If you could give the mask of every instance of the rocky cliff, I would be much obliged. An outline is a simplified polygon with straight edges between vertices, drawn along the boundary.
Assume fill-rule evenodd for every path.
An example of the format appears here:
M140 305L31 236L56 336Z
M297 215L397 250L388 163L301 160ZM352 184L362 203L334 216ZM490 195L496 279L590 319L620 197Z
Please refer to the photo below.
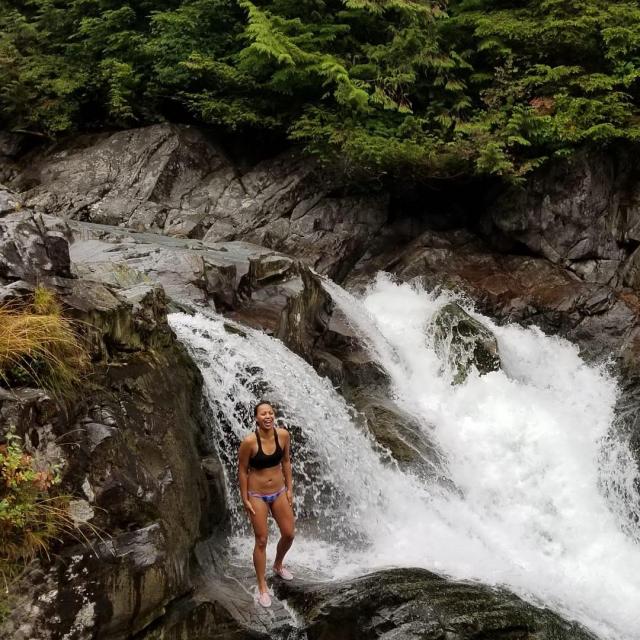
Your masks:
M94 281L72 278L66 227L62 220L37 218L27 211L5 212L0 221L0 299L6 301L30 295L37 281L56 291L68 314L81 321L92 360L91 373L68 403L39 388L0 389L0 438L11 427L23 438L27 452L62 470L62 490L71 497L71 516L81 532L86 521L93 525L82 534L61 540L50 561L34 562L9 596L10 615L2 627L6 638L129 638L165 612L166 607L192 590L191 568L193 545L225 520L225 503L215 465L201 439L200 376L172 335L166 321L166 299L161 286L143 283L119 290Z
M12 189L19 191L26 207L68 219L154 232L177 238L197 240L210 247L232 241L248 242L295 257L323 274L354 288L365 284L379 268L405 279L422 279L427 286L456 287L469 293L487 313L505 321L532 323L577 342L589 357L604 358L614 354L624 366L635 370L639 348L637 272L640 216L640 181L630 149L611 149L607 153L583 152L570 161L559 161L533 176L524 187L501 189L459 185L415 191L403 184L394 189L349 184L343 178L292 151L252 163L235 158L202 131L178 125L157 125L141 129L77 138L69 142L23 154L14 138L5 138L2 171ZM207 265L195 265L192 279L221 281L222 290L229 284L217 270L211 278ZM153 270L154 279L170 261Z

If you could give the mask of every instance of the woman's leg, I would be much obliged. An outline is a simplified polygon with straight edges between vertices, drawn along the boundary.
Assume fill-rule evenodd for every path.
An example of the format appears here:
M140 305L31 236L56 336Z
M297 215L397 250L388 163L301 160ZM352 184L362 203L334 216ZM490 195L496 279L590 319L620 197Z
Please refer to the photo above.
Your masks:
M268 591L265 574L266 574L266 550L268 535L268 517L269 509L267 504L260 498L249 496L249 499L255 511L255 515L250 515L251 522L254 530L255 538L255 544L253 554L253 559L258 585L259 592L263 593Z
M282 565L285 555L292 545L295 533L295 520L292 508L287 499L286 492L284 492L271 504L271 511L278 525L281 536L277 546L277 552L274 564L274 569L278 570L282 569Z

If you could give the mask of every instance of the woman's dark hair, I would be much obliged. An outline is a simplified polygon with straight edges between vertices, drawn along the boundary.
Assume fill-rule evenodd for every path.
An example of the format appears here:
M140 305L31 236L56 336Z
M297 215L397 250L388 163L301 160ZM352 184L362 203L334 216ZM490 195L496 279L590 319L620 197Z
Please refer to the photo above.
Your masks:
M257 403L254 407L254 418L257 417L257 412L260 406L265 405L269 405L275 411L273 404L270 401L266 400L262 400Z

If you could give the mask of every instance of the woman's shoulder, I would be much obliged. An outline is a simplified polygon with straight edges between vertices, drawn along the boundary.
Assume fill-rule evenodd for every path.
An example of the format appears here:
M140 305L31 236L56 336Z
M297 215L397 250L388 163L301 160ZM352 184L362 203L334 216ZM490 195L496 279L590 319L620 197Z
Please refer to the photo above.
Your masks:
M284 441L290 438L290 435L288 429L280 427L279 426L276 430L279 440L281 437Z
M241 444L241 445L254 444L257 442L255 432L251 432L242 439Z

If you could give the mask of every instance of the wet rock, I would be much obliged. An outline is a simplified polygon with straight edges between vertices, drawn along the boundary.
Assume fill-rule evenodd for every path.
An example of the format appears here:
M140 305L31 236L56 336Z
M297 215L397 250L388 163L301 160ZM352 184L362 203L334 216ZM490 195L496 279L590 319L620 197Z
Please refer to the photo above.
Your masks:
M197 638L201 640L270 640L274 637L269 632L250 629L240 623L226 608L216 601L202 601L197 598L185 598L176 603L170 609L165 616L147 629L139 636L141 640L186 640L192 638Z
M336 306L327 294L324 311L322 335L316 345L319 359L326 358L327 354L336 358L341 362L340 371L341 383L340 388L344 394L350 395L351 391L363 388L388 388L390 384L390 378L380 365L370 353L362 338L350 324L347 318L340 308Z
M432 321L433 329L433 337L435 349L442 361L446 363L448 368L453 374L453 384L460 384L466 379L473 367L482 375L500 369L500 359L497 341L495 337L488 328L472 317L456 303L449 303L440 308Z
M594 636L576 624L568 622L547 610L534 607L505 590L498 590L473 583L451 581L421 569L395 569L379 572L337 584L322 584L278 583L278 594L300 611L306 624L306 632L309 640L364 640L372 639L397 640L468 640L472 638L499 640L510 638L521 640L595 640Z
M325 323L328 317L327 312L327 307L330 303L330 299L322 286L318 276L307 269L300 269L300 287L296 295L290 296L284 309L279 324L277 335L290 349L312 362L314 351L319 339L326 327Z
M378 444L387 449L400 468L420 476L426 480L439 482L443 477L443 470L445 466L445 460L441 452L433 445L431 440L415 417L400 409L387 392L380 389L363 388L348 395L349 401L366 420L366 427L371 433Z

